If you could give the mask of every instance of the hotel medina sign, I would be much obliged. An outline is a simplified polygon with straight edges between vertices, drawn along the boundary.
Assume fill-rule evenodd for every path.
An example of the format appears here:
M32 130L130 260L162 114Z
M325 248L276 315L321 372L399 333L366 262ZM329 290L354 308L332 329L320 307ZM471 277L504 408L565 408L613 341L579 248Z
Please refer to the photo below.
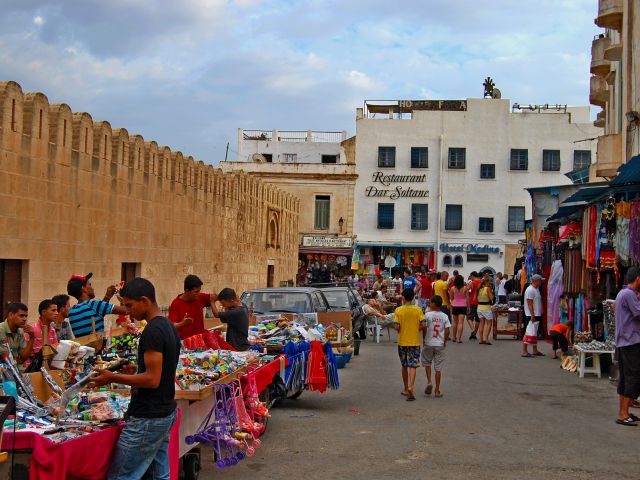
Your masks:
M374 172L372 175L372 185L366 187L365 192L365 197L382 198L387 198L391 200L396 200L400 198L429 198L429 190L420 188L427 180L426 174L418 175L409 175L387 174L380 172ZM415 187L407 184L417 184ZM394 185L399 183L403 185Z

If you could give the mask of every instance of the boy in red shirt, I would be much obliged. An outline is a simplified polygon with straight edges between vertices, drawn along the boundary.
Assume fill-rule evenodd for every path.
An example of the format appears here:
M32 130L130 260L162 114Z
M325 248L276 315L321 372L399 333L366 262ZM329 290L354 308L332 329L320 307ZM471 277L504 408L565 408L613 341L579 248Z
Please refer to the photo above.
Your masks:
M418 278L420 285L419 293L420 293L419 301L419 305L424 311L429 304L429 300L433 295L433 290L434 276L435 276L433 272L429 272L425 273L424 270Z
M211 306L212 302L211 295L206 293L202 293L201 290L203 283L196 275L188 275L184 281L184 292L176 297L171 304L168 315L169 320L174 323L182 340L195 335L201 334L205 332L204 323L204 316L203 309Z
M467 317L467 322L471 330L469 340L477 339L477 334L479 326L478 307L478 300L477 296L478 290L482 282L477 272L473 271L470 275L469 290L469 303L470 307L468 316Z

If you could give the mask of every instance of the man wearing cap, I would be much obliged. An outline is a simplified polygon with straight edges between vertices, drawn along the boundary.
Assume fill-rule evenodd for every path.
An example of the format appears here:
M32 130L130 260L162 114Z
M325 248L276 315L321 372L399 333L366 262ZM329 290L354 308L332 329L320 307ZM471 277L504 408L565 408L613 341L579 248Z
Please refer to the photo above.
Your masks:
M525 291L524 298L524 323L523 328L525 333L530 321L536 322L536 335L538 326L542 320L542 299L539 288L545 279L540 274L534 274L531 279L533 281ZM544 353L538 351L536 337L530 339L525 335L523 342L523 357L544 356ZM532 344L533 355L528 353L528 345L527 341Z
M92 332L92 317L95 322L95 333L104 332L104 316L110 314L125 315L129 314L126 308L109 303L115 292L115 286L109 286L103 300L95 299L95 293L90 281L93 274L89 272L86 276L74 275L69 279L67 286L67 293L77 299L78 303L72 306L69 312L69 322L75 337L89 336Z

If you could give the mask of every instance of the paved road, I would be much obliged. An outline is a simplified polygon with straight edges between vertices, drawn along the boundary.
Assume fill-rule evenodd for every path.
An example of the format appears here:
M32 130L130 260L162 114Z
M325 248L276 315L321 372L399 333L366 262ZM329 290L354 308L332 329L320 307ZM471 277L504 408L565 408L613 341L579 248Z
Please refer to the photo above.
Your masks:
M640 429L615 425L616 400L614 387L605 379L583 378L559 369L559 363L549 358L524 359L519 357L519 344L507 338L487 347L471 343L449 345L442 398L425 397L421 392L416 402L406 402L401 395L401 380L395 345L384 338L381 344L365 342L360 354L341 371L342 389L321 394L306 391L297 401L288 401L275 409L263 445L254 457L223 471L217 471L210 460L206 460L200 477L230 480L255 478L266 479L306 478L311 479L466 479L639 479L638 460ZM418 378L416 390L422 392L427 383L422 373Z

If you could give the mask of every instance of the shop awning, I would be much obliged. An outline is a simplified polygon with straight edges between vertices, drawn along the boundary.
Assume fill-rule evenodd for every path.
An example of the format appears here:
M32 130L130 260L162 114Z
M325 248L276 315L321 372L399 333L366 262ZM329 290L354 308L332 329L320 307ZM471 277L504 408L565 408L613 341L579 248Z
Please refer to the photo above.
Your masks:
M391 243L369 242L358 242L357 245L359 247L384 247L407 248L429 248L433 249L435 244L421 244Z
M353 256L353 248L342 248L320 247L299 247L299 254L323 254L339 256Z
M611 186L620 186L640 183L640 155L633 157L626 163L620 166L616 177L610 182Z
M578 205L560 206L559 210L551 216L546 218L547 223L551 221L567 217L572 214L583 208L584 204L580 204Z
M568 204L579 203L585 204L590 202L594 199L605 193L609 188L609 186L599 186L589 187L585 186L567 198L562 202L561 207Z

